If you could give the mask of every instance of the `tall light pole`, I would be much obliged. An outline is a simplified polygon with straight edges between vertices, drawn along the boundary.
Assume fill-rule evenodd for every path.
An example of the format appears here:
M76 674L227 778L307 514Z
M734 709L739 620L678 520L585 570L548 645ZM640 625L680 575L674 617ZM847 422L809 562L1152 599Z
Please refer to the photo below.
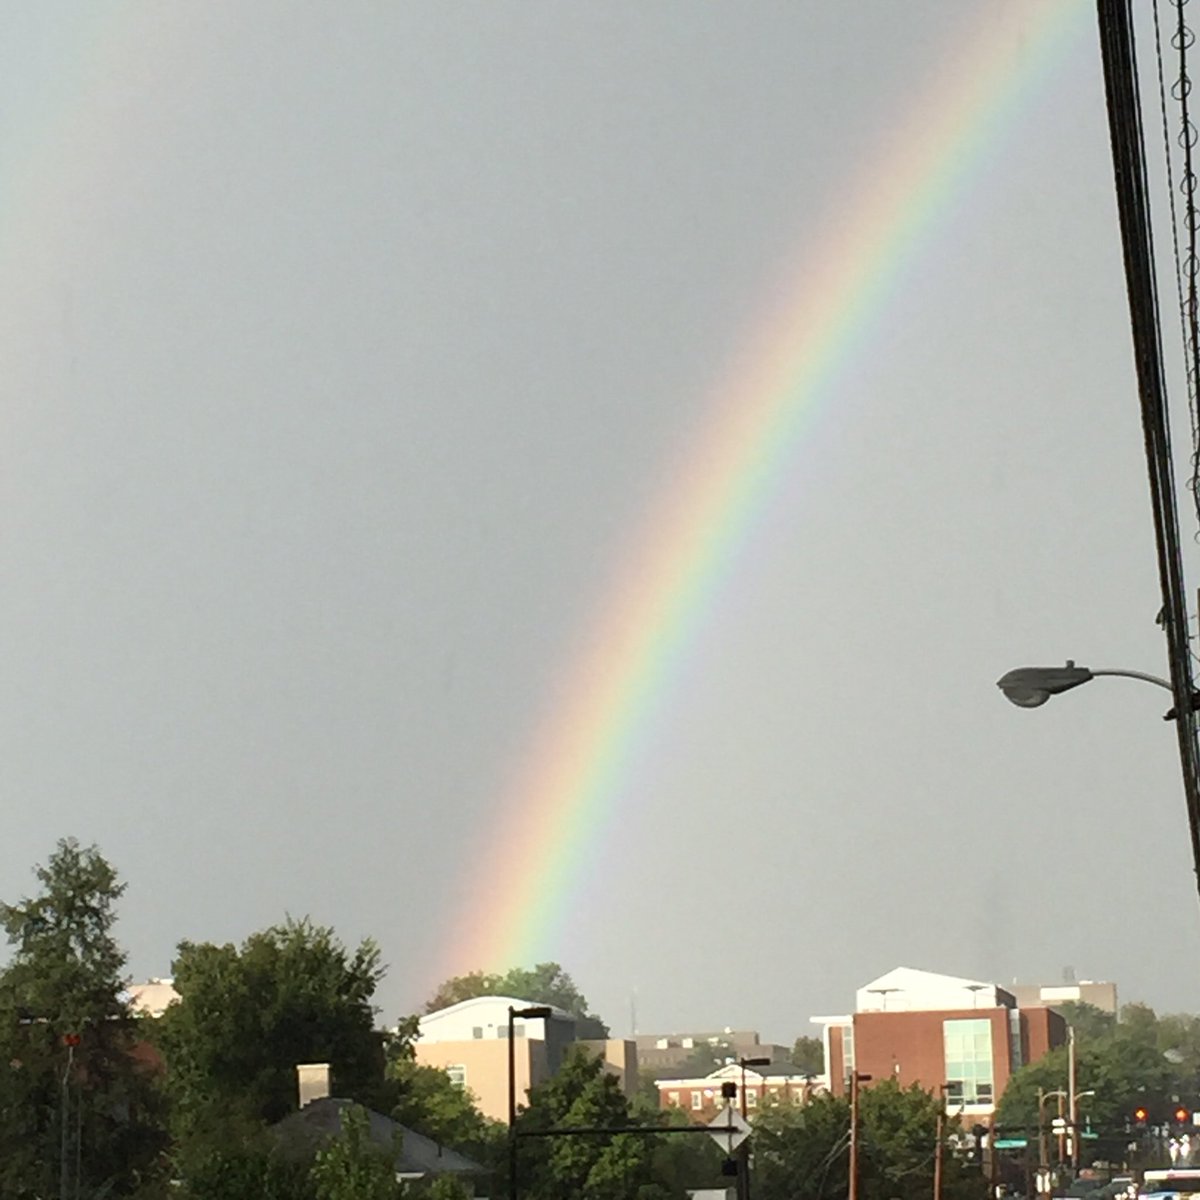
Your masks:
M741 1071L740 1094L740 1106L741 1116L745 1119L747 1114L746 1068L751 1067L768 1066L772 1060L768 1057L740 1057L738 1061ZM741 1200L750 1200L750 1153L749 1138L740 1146L741 1168L738 1181Z
M1044 1123L1044 1101L1057 1097L1060 1101L1066 1097L1067 1093L1062 1090L1057 1090L1045 1092L1042 1088L1038 1088L1038 1125L1039 1147L1039 1168L1048 1174L1049 1165Z
M768 1066L772 1060L768 1057L739 1057L738 1062L741 1069L740 1100L741 1117L746 1118L747 1112L746 1071L747 1067Z
M1076 1128L1076 1046L1075 1029L1073 1025L1068 1025L1068 1117L1069 1157L1073 1175L1077 1166L1078 1158L1078 1150Z
M944 1128L945 1120L946 1094L949 1084L943 1083L938 1086L938 1108L936 1120L934 1170L933 1183L933 1195L932 1200L941 1200L941 1184Z
M510 1005L508 1009L507 1044L508 1088L508 1116L509 1200L517 1200L517 1158L516 1113L515 1059L514 1024L516 1018L528 1019L549 1018L554 1010L549 1006L532 1006L518 1009Z
M851 1072L850 1083L850 1119L848 1200L857 1200L858 1194L858 1117L859 1083L868 1082L873 1078L870 1074L859 1073L856 1069Z

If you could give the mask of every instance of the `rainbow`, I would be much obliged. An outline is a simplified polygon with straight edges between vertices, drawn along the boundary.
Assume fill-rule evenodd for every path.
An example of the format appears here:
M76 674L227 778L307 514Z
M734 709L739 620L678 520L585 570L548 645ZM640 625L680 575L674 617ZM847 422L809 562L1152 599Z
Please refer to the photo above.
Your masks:
M997 35L994 20L982 20L970 40L947 47L946 66L900 124L889 127L885 151L875 156L838 214L812 243L812 253L799 264L791 293L739 362L744 368L717 396L710 417L619 569L584 643L498 809L441 964L442 975L531 964L559 953L561 925L572 913L571 899L588 878L583 858L614 817L617 800L689 648L715 604L752 525L796 467L796 453L819 408L836 397L835 386L900 288L906 269L936 235L937 227L1032 101L1038 86L1086 32L1092 8L1085 0L1040 0L1025 7L1025 40L1019 52Z

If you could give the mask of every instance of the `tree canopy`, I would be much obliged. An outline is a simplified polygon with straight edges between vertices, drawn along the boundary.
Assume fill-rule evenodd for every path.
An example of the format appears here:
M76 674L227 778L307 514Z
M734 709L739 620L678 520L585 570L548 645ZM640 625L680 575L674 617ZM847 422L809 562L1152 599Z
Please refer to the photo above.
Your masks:
M821 1038L802 1034L796 1039L791 1052L791 1061L800 1072L813 1075L821 1075L824 1070L824 1046Z
M350 952L328 928L291 919L249 937L242 946L181 943L174 966L174 982L182 1002L171 1006L157 1023L157 1041L165 1057L178 1132L185 1133L197 1125L224 1125L231 1121L275 1122L297 1107L296 1065L328 1061L340 1095L370 1102L383 1077L383 1046L374 1026L373 993L383 973L376 946L369 939Z
M34 896L0 905L0 918L13 954L0 976L0 1059L9 1065L0 1075L0 1194L9 1198L60 1193L89 1194L105 1186L115 1195L127 1195L156 1172L163 1147L158 1098L150 1071L136 1053L141 1023L132 1017L123 998L125 957L114 936L116 904L125 889L116 872L95 847L82 847L73 838L60 841L47 863L34 871L41 889Z
M848 1165L849 1102L843 1097L819 1095L803 1106L774 1105L761 1111L754 1124L755 1195L760 1200L832 1200L847 1193ZM862 1091L860 1103L859 1195L862 1200L924 1200L931 1193L938 1138L938 1101L916 1085L903 1090L890 1078ZM978 1194L980 1177L947 1149L942 1156L942 1195L945 1200L968 1200ZM942 1133L943 1145L957 1127L950 1121Z
M669 1200L670 1191L655 1175L655 1152L660 1139L643 1133L608 1137L521 1138L518 1171L521 1195L529 1200L559 1200L564 1196L585 1196L592 1200ZM637 1124L630 1105L615 1077L606 1071L600 1059L581 1050L569 1055L559 1072L546 1082L530 1090L528 1104L518 1115L517 1129L525 1132L575 1126L610 1128L632 1127Z
M589 1011L588 1003L569 974L558 963L548 962L529 968L513 968L502 974L491 974L478 971L446 980L437 989L425 1006L425 1012L433 1012L464 1000L487 995L509 995L532 1003L553 1005L574 1015L577 1019L576 1036L585 1039L608 1038L609 1028L599 1017Z
M1086 1004L1071 1004L1060 1010L1076 1030L1076 1092L1089 1093L1080 1104L1079 1115L1101 1129L1122 1130L1132 1108L1143 1103L1153 1112L1165 1112L1180 1100L1192 1109L1200 1099L1197 1072L1200 1062L1200 1022L1194 1017L1177 1015L1160 1018L1147 1005L1126 1005L1119 1020ZM1039 1087L1045 1094L1066 1089L1068 1077L1068 1048L1064 1044L1014 1073L1000 1101L998 1119L1002 1124L1036 1126Z

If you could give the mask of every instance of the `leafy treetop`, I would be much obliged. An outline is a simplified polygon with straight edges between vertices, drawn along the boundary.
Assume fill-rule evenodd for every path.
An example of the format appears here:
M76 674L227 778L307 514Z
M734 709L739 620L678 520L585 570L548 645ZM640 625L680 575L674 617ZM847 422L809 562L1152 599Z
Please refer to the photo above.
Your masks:
M513 968L503 974L491 974L478 971L449 979L440 985L425 1007L426 1012L433 1012L468 999L489 995L509 995L532 1003L553 1005L574 1015L577 1019L576 1033L581 1038L607 1038L609 1029L598 1016L589 1012L587 1002L569 974L557 963L547 962L528 968Z
M382 1044L375 1030L372 997L383 972L377 947L367 939L351 952L327 928L292 919L251 936L241 946L181 943L174 966L174 981L182 1002L171 1006L156 1024L157 1039L165 1057L179 1130L231 1120L255 1123L277 1121L297 1106L296 1064L329 1061L339 1094L370 1102L383 1077Z

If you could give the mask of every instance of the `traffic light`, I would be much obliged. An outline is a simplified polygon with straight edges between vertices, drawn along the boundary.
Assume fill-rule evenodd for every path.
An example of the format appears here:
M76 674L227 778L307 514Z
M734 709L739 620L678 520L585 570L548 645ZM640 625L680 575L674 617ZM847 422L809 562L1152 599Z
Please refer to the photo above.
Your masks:
M1172 1119L1175 1125L1181 1127L1192 1125L1192 1115L1190 1111L1187 1107L1181 1105L1177 1105L1172 1112Z
M1135 1127L1144 1127L1148 1124L1149 1116L1149 1109L1143 1105L1139 1105L1133 1109L1131 1116Z

